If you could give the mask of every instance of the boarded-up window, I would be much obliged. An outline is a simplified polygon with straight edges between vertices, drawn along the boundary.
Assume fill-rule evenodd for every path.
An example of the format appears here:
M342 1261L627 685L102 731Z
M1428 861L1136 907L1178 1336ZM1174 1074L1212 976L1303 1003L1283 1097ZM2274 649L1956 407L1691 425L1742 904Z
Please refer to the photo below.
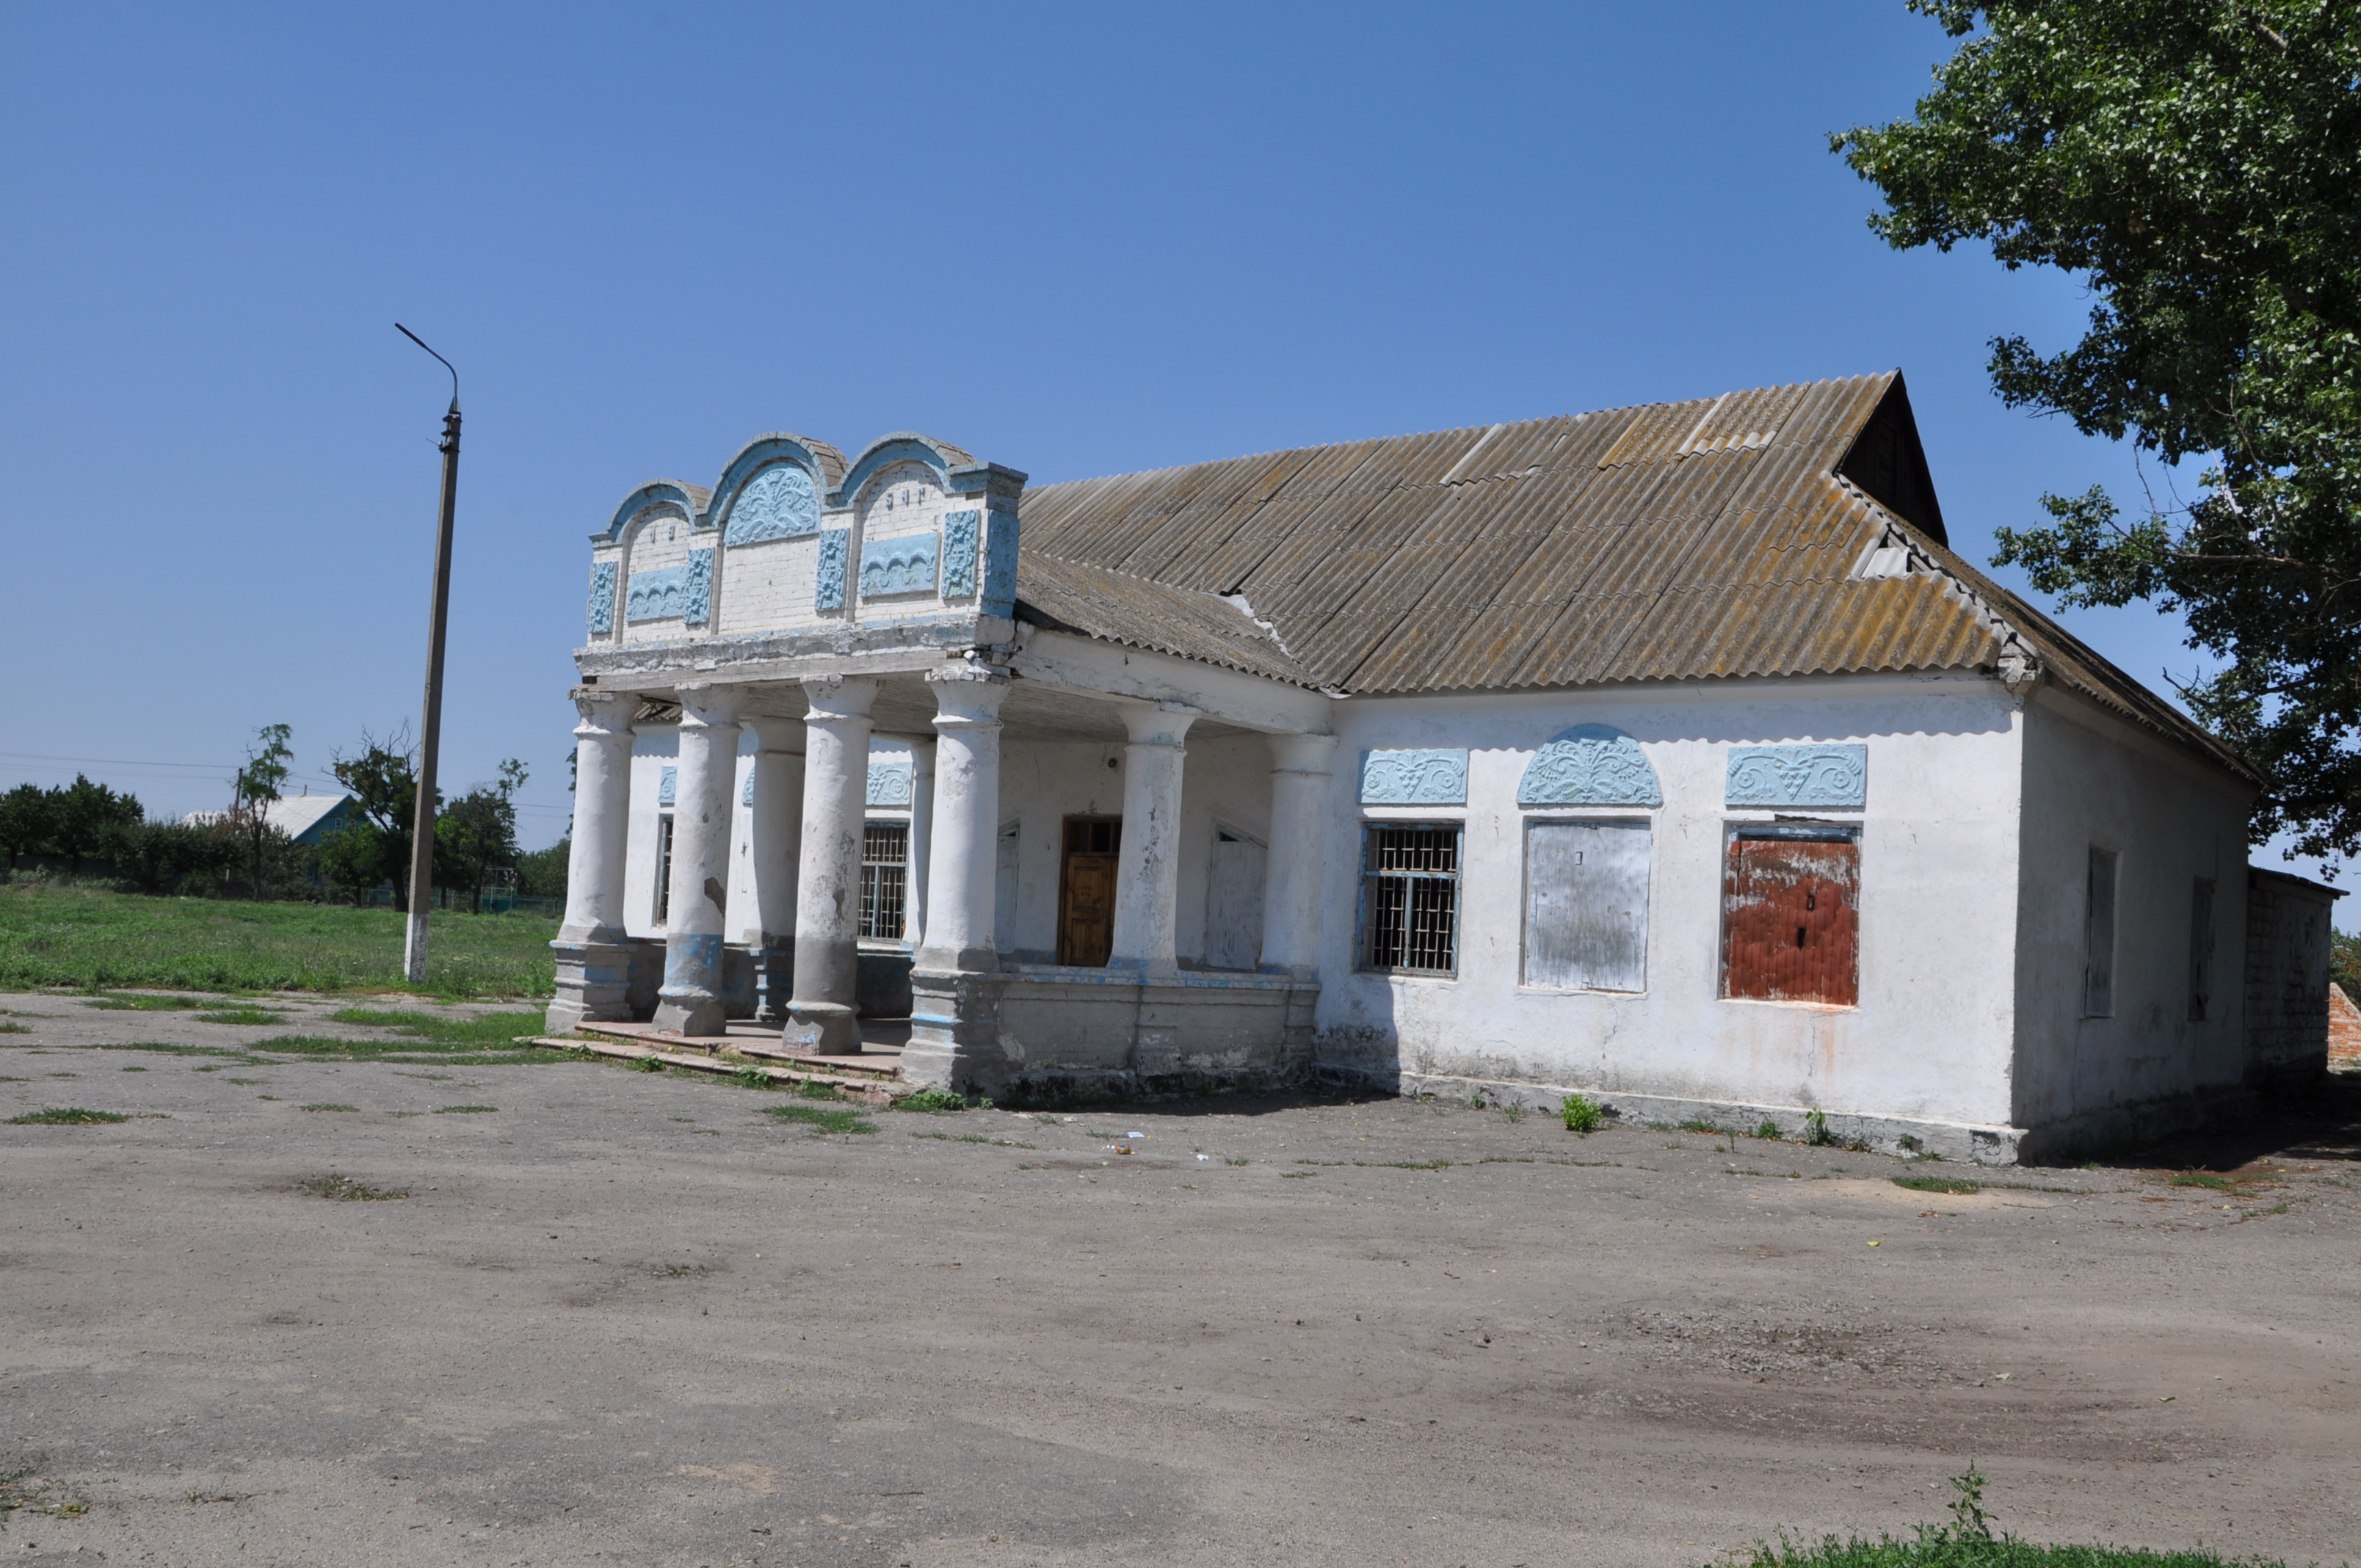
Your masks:
M2213 982L2214 945L2213 906L2215 884L2212 879L2199 878L2193 881L2190 952L2190 983L2188 1020L2201 1023L2208 1017Z
M864 824L862 867L860 938L892 942L904 937L907 883L909 824L897 820L871 820Z
M1016 952L1021 822L1005 825L999 831L995 857L994 938L996 949L1005 955Z
M1362 964L1368 969L1444 975L1455 973L1460 830L1456 826L1371 826L1365 828Z
M2087 871L2086 945L2083 983L2083 1016L2096 1018L2112 1016L2118 860L2118 852L2092 846L2089 851Z
M1211 970L1254 970L1258 965L1261 947L1267 858L1265 846L1239 833L1216 827L1207 872L1202 962Z
M1530 986L1635 992L1644 990L1652 834L1646 821L1595 822L1534 822L1528 828L1524 983Z
M1850 829L1740 829L1730 839L1724 890L1723 995L1728 998L1853 1006L1858 1004L1858 843Z

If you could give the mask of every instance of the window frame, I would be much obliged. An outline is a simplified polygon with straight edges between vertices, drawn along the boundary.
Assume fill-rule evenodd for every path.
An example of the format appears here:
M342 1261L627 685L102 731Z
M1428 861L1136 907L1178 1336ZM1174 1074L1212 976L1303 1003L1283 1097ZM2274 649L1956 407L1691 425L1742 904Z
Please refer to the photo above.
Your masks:
M907 942L909 879L912 868L912 823L907 817L873 815L863 817L859 884L859 913L856 928L858 941L886 943ZM899 872L899 893L895 901L896 931L893 936L881 936L873 930L888 870ZM873 835L880 829L898 829L900 858L897 861L872 859Z
M2089 845L2086 861L2084 940L2081 970L2081 1016L2083 1020L2110 1019L2116 1015L2115 996L2119 969L2122 860L2121 850L2094 841ZM2104 919L2105 938L2103 997L2096 981L2099 966L2100 901L2095 895L2100 884L2100 870L2103 861L2106 868Z
M655 874L653 925L658 929L668 929L669 898L669 880L674 850L675 812L662 810L657 817L655 849Z
M1455 981L1458 978L1466 913L1461 893L1466 869L1466 822L1460 818L1400 817L1364 817L1356 873L1357 897L1355 964L1356 971L1407 979ZM1415 968L1373 961L1378 913L1372 896L1382 881L1389 878L1405 882L1433 881L1447 883L1451 890L1449 969ZM1454 869L1446 875L1431 872L1385 873L1371 869L1378 833L1405 831L1445 832L1451 835ZM1401 947L1410 948L1407 919Z

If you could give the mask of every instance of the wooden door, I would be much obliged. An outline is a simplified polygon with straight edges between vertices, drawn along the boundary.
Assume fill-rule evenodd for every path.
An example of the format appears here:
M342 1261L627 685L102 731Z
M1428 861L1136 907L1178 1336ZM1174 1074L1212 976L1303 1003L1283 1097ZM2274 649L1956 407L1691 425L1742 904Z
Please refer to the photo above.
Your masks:
M1111 954L1120 834L1120 818L1076 817L1066 818L1060 878L1058 960L1059 964L1103 968Z
M1730 998L1858 1005L1858 844L1851 840L1740 837L1730 842L1725 886L1723 994Z

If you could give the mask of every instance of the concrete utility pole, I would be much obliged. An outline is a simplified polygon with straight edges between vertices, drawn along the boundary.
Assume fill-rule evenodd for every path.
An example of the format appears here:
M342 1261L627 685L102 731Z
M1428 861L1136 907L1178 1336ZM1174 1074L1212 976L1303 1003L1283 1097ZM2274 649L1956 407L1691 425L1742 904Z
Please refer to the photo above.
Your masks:
M435 814L434 802L461 419L456 368L398 322L396 328L451 370L454 390L439 447L444 460L428 660L418 771L404 965L407 982L417 987L426 981Z

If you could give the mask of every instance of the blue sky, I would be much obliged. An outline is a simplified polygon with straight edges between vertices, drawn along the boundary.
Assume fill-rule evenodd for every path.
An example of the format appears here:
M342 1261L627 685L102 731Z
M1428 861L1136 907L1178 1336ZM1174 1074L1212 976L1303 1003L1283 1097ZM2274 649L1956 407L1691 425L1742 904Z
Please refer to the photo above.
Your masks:
M446 789L489 778L506 755L528 762L527 843L564 831L571 664L587 577L585 536L634 483L658 475L707 482L747 436L789 428L853 449L887 429L921 428L1048 482L1308 444L1576 411L1903 367L1955 544L1983 560L1993 528L2034 520L2040 492L2140 483L2131 454L1999 406L1982 368L1994 333L2070 343L2089 306L2070 279L2002 270L1981 249L1895 255L1862 225L1873 198L1826 148L1826 132L1906 113L1949 40L1894 0L1793 5L1197 6L11 6L1 20L0 448L10 506L0 784L90 773L174 812L213 806L256 726L291 723L301 774L324 786L331 751L403 724L419 709L444 372L392 330L401 319L460 365L467 414L444 753ZM2200 667L2172 624L2137 609L2065 619L2082 636L2151 685Z

